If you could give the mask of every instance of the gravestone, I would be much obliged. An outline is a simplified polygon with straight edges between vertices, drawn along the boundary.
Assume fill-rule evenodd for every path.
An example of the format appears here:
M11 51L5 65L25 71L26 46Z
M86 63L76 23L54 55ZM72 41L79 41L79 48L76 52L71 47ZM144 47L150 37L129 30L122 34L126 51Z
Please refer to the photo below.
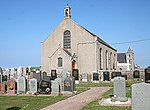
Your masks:
M150 110L150 84L146 83L140 83L138 84L133 84L132 87L132 110Z
M44 76L44 79L40 81L40 93L44 93L44 94L52 92L51 91L51 81L50 76Z
M23 66L23 70L22 68L23 72L22 70L23 76L26 76L27 72L26 74L26 69L28 68L24 67Z
M51 70L51 80L55 80L57 77L57 75L56 70Z
M37 72L33 72L32 77L33 78L37 79L37 82L40 82L41 80L41 72L35 73Z
M33 78L29 80L29 89L30 91L28 92L32 94L37 93L37 79Z
M103 81L110 81L109 74L110 73L106 71L104 72L103 73Z
M61 76L63 80L67 77L67 70L65 69L63 69L61 73Z
M114 95L117 97L126 97L126 87L125 78L121 77L115 77L114 80Z
M77 69L73 69L72 76L76 79L74 80L79 80L79 70Z
M17 68L17 76L20 77L23 75L22 72L22 67L18 67L20 68Z
M71 92L75 91L75 78L73 77L68 77L64 80L63 85L63 91L66 91Z
M88 76L88 74L87 73L83 73L82 76L82 82L87 82Z
M7 91L7 84L6 83L8 82L5 81L0 83L1 85L0 84L1 88L1 94L5 94Z
M137 70L136 69L133 73L133 78L140 78L140 72Z
M145 81L146 83L150 83L150 68L146 68L145 71Z
M112 72L111 75L111 79L113 79L115 77L121 76L121 72Z
M93 81L99 81L99 74L97 73L93 73Z
M52 84L52 94L59 94L61 91L62 86L61 85L61 78L56 78Z
M13 79L12 79L8 81L7 86L7 93L10 94L16 94L17 88L17 84L15 80Z
M26 81L25 77L19 77L17 83L17 94L26 93Z

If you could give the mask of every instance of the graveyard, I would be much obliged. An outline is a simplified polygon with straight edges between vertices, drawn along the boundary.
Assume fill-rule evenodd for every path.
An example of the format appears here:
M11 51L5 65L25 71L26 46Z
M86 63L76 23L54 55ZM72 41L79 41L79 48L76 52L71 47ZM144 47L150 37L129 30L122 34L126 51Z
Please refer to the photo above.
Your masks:
M120 75L118 76L114 76L112 81L100 81L95 79L99 79L97 78L93 78L97 81L89 80L87 76L88 75L83 75L83 80L79 81L74 80L79 78L74 77L68 72L64 70L58 77L54 74L50 76L47 75L47 73L39 71L40 70L32 71L29 68L25 69L21 69L19 66L17 73L12 75L10 71L10 76L4 77L0 74L0 109L3 110L21 110L19 109L31 110L35 109L37 110L66 99L84 92L89 90L93 87L110 87L111 89L104 93L102 97L101 98L100 96L98 100L93 101L81 109L82 110L141 110L145 106L144 110L149 110L150 106L148 104L149 100L150 76L150 68L146 68L145 71L145 80L141 80L129 79L128 80ZM27 70L25 72L25 74L23 70ZM126 104L126 102L130 102L128 103ZM96 76L98 75L93 75Z

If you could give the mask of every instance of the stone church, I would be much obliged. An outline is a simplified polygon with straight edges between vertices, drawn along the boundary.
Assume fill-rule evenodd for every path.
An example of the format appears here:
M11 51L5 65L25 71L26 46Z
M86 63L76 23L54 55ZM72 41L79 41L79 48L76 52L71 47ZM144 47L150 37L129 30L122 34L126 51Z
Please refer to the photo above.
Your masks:
M64 71L70 72L72 74L75 72L78 76L83 74L85 73L89 75L92 75L93 73L97 73L102 76L101 70L102 71L116 70L117 62L117 50L112 47L98 36L94 34L85 28L85 27L81 26L71 19L71 9L67 4L64 10L64 18L60 24L54 30L41 44L42 48L42 68L41 68L43 72L47 72L50 75L54 74L57 75Z

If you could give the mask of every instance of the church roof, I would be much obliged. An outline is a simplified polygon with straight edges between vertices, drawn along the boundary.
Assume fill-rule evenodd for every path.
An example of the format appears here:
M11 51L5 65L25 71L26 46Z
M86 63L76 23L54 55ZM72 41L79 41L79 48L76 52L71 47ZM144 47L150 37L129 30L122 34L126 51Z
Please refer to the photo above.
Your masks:
M63 49L71 58L72 54L66 49Z
M98 36L94 34L82 26L80 24L79 26L89 33L94 37L96 37L98 42L112 49L116 51L117 50L112 47L107 43Z
M126 53L117 53L117 61L120 63L127 63L126 58Z

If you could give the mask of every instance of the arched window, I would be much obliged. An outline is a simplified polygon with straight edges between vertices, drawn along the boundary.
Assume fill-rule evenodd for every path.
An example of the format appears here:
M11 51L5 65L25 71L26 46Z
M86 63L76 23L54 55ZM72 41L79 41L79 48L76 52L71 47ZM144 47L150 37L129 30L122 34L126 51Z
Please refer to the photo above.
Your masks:
M108 69L108 53L107 49L105 55L106 59L105 57L106 61L106 69Z
M110 54L110 69L112 69L112 51Z
M58 59L58 67L62 67L62 58L60 56Z
M71 48L71 34L69 30L67 30L64 32L63 41L63 47L66 48Z
M102 59L102 48L100 48L100 69L102 69L102 62L103 64Z

